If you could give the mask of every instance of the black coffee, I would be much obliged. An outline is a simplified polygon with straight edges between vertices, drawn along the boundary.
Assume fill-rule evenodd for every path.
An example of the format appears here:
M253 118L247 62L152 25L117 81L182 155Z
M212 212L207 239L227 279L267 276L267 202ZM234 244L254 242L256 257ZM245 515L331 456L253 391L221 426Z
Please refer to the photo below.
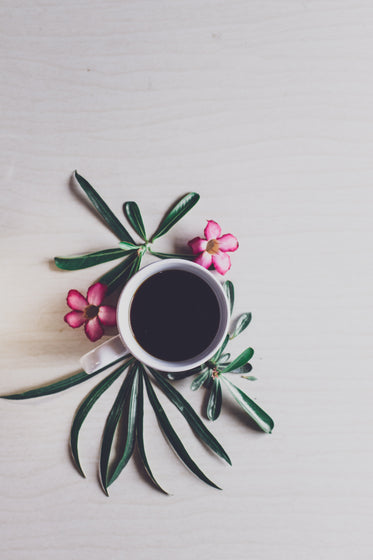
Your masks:
M193 358L205 350L213 340L218 331L220 315L219 305L216 295L206 282L192 273L180 270L167 270L150 276L137 290L133 298L130 313L131 326L135 337L140 346L148 353L157 358L167 361L183 361Z

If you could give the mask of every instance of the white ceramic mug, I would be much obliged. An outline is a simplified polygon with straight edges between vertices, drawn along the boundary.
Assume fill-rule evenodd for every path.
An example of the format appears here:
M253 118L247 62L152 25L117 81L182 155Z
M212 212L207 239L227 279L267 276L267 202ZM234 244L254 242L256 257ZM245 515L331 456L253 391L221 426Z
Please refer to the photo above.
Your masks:
M178 372L193 369L211 358L222 344L228 330L229 318L229 305L223 288L213 274L197 264L183 259L166 259L148 265L139 270L127 283L120 294L117 306L117 326L119 335L113 337L83 356L80 361L85 372L90 374L122 357L131 355L144 364L158 370L168 372ZM219 307L219 325L213 339L205 349L197 355L182 361L168 361L155 357L144 350L136 340L131 326L130 315L132 300L138 288L148 279L157 273L171 270L176 270L190 272L204 281L214 293Z

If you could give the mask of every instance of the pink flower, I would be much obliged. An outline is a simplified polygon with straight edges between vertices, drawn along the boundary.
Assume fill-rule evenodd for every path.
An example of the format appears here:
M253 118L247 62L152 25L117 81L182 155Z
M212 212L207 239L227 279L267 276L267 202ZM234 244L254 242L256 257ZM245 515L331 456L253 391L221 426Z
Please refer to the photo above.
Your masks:
M104 331L102 325L112 326L116 324L116 311L114 307L105 305L101 305L107 290L107 286L100 283L94 283L88 290L86 299L79 291L73 289L68 292L67 299L67 304L73 310L65 315L64 320L73 328L77 328L84 324L85 331L86 335L93 343L102 337Z
M205 238L197 237L188 242L194 254L198 255L195 260L195 262L208 269L212 264L218 272L223 275L231 268L231 261L227 252L231 252L236 251L239 245L236 237L231 234L221 235L221 228L215 221L209 220L204 232Z

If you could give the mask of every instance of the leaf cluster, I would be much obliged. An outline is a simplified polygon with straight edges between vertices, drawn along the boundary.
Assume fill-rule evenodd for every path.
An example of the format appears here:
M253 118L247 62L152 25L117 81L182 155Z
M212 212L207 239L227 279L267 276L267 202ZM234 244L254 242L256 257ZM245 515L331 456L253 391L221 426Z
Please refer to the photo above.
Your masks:
M63 380L35 389L1 397L6 399L21 400L43 396L62 391L87 380L121 361L121 365L104 378L91 390L78 407L73 420L70 433L70 448L74 463L81 476L85 476L80 460L78 447L80 430L88 414L98 400L119 377L123 376L122 384L107 417L103 431L99 463L99 474L103 491L108 495L108 488L119 476L137 448L141 460L150 480L157 489L166 493L154 476L147 458L144 441L143 413L145 392L165 438L187 468L205 483L215 488L220 488L206 476L189 454L173 427L160 402L153 387L154 382L183 416L195 434L211 451L231 465L231 460L222 446L209 430L186 399L156 370L146 368L134 358L126 359L122 358L89 375L82 371ZM116 436L124 431L124 435L121 439L121 450L119 454L114 451Z
M70 445L72 458L79 473L85 476L79 457L79 438L81 427L94 405L116 380L122 377L122 384L108 413L103 430L99 463L99 474L103 491L108 495L108 488L120 475L136 449L149 479L158 490L167 493L154 477L145 450L143 421L145 396L148 400L164 436L184 465L201 480L212 487L219 487L208 478L189 454L170 421L157 396L154 385L164 394L183 416L199 440L220 458L231 464L229 456L189 403L169 381L192 375L195 375L190 388L195 391L203 386L208 390L206 413L209 420L216 420L220 415L223 399L223 387L228 390L235 400L263 431L270 433L274 426L271 417L229 379L230 374L240 374L247 379L254 380L249 374L252 368L250 361L254 353L250 346L233 359L226 349L228 342L242 333L250 325L251 313L243 313L234 322L221 347L210 360L192 371L165 374L145 366L133 358L120 358L89 375L83 370L65 378L40 387L1 397L12 400L21 400L44 396L60 392L86 381L108 369L113 369L87 395L80 404L73 419L70 434ZM55 263L60 269L77 270L116 260L120 262L96 280L107 285L109 294L124 284L140 267L142 258L146 251L159 258L194 258L189 255L176 255L155 252L149 247L155 240L168 232L199 200L198 193L189 193L170 208L153 234L148 238L138 204L132 201L125 203L123 207L124 214L135 232L141 239L142 243L136 243L132 236L110 209L94 188L75 171L75 178L102 220L119 239L119 247L73 257L55 257ZM232 316L234 305L234 288L232 282L227 281L224 285ZM120 450L115 444L119 438Z
M136 243L132 236L97 192L87 180L75 171L74 175L77 182L100 217L106 225L119 240L119 247L105 249L91 253L68 257L55 257L54 261L57 267L64 270L78 270L120 259L120 263L95 280L108 286L107 294L114 292L117 288L124 285L132 275L136 273L140 266L143 256L147 252L160 259L175 258L193 259L192 255L169 254L152 251L151 246L154 241L165 234L183 217L193 208L200 198L198 194L193 192L187 194L174 204L164 216L153 235L148 238L140 210L136 202L132 201L126 202L123 206L123 212L134 231L141 239L141 243Z
M263 431L270 433L274 427L274 423L270 416L238 387L227 378L226 374L239 374L246 379L253 381L257 378L247 374L252 371L252 365L249 363L254 354L254 350L250 347L246 348L239 356L232 360L231 354L225 351L229 341L241 334L249 325L252 317L251 313L243 313L235 321L230 331L226 336L222 345L212 358L192 372L183 372L176 374L168 374L168 378L175 379L194 374L195 376L191 384L191 388L194 392L204 386L208 392L206 415L211 421L215 421L220 415L223 399L222 387L225 386L237 403L254 421ZM229 303L231 316L233 312L235 295L234 288L232 281L226 281L223 286Z

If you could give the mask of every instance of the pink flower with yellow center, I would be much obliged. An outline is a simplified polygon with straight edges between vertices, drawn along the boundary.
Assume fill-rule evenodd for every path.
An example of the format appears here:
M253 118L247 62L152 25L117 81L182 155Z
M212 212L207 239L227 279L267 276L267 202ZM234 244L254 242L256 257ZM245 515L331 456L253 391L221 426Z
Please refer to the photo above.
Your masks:
M78 328L84 324L85 334L93 343L101 338L104 332L103 326L114 326L116 323L116 311L114 307L106 305L101 305L107 290L107 286L100 283L96 283L89 288L86 299L79 291L73 289L68 292L67 299L67 304L73 310L66 314L64 319L69 326L73 328Z
M196 237L187 243L192 248L193 254L197 255L195 262L208 269L212 264L218 272L223 275L230 269L231 265L230 257L226 252L232 252L237 250L239 245L238 240L231 234L227 234L221 235L221 227L215 221L209 220L204 232L205 238Z

